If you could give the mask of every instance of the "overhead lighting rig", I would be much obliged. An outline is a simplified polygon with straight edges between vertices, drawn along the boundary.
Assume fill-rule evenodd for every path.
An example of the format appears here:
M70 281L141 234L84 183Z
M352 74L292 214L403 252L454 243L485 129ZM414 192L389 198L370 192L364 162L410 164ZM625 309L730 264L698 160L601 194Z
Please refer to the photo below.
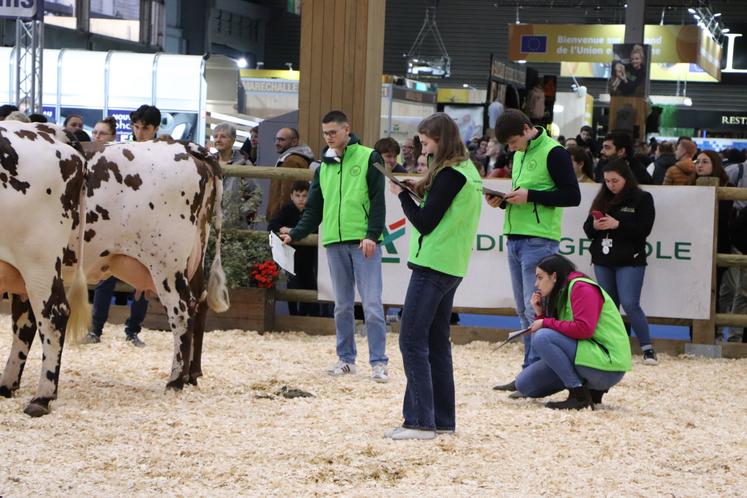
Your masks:
M432 0L431 5L426 8L426 13L424 22L413 44L405 56L407 60L407 76L415 78L446 78L450 76L450 58L447 51L436 24L436 11L439 0ZM426 38L429 33L434 37L440 55L421 55L421 50Z

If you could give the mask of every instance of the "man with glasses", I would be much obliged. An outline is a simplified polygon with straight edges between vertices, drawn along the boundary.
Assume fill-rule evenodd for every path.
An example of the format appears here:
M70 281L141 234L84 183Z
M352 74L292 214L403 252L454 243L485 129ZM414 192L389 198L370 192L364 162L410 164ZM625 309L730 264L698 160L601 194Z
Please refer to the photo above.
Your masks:
M381 249L379 244L385 223L384 176L372 165L383 164L381 156L373 149L361 145L357 136L351 133L347 116L342 111L330 111L322 119L322 130L327 147L324 151L321 165L315 172L305 209L299 222L289 233L281 235L286 244L302 239L322 224L321 242L326 251L335 299L335 317L338 363L327 372L334 377L355 373L356 348L353 311L356 284L362 300L369 346L369 361L372 367L371 379L377 382L387 382L386 329L382 299Z
M281 128L275 135L274 139L276 151L281 155L274 166L284 168L308 168L314 157L313 151L308 145L299 143L299 134L297 130L293 128ZM290 197L294 180L272 180L270 184L268 203L266 215L267 221L277 217L280 210Z
M402 152L402 166L410 173L414 173L417 166L417 159L416 155L414 142L412 138L408 138L403 141L401 148Z

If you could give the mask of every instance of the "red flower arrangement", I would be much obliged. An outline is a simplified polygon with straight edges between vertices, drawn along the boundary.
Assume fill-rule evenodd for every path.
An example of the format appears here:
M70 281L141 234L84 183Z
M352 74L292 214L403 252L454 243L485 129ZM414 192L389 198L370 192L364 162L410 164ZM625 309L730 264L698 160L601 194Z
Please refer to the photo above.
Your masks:
M280 269L278 265L272 260L268 260L261 263L254 264L251 268L250 275L252 284L260 288L271 288L279 277Z

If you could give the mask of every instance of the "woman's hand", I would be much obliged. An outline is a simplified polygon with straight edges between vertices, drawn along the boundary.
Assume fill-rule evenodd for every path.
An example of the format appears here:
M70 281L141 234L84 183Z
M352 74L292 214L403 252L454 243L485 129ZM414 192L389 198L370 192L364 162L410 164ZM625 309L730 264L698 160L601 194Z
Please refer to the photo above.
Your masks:
M540 292L534 292L531 297L530 303L534 310L536 315L540 315L542 312L542 297Z
M594 222L594 228L598 230L614 230L618 228L620 223L616 219L609 215L605 215L605 216Z
M537 319L531 324L530 329L530 333L534 333L540 329L543 328L543 319Z
M398 196L403 190L400 186L390 180L389 183L389 191Z

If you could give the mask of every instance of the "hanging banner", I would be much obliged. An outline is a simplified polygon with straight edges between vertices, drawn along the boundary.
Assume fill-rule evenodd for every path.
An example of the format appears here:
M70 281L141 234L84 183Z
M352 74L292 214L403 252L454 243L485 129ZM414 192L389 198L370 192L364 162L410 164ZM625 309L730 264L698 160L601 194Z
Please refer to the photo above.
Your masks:
M19 18L25 20L38 19L42 18L44 10L44 0L0 0L0 18L18 19Z
M715 196L715 189L706 187L689 187L653 186L644 189L652 193L656 206L656 220L651 234L647 239L648 261L641 300L646 315L660 317L698 319L707 319L710 308L710 287L713 252L712 243ZM468 271L455 296L454 306L481 308L515 307L507 258L506 239L502 234L504 210L490 207L484 202L472 256ZM399 200L386 189L386 224L382 246L383 303L395 305L403 304L411 272L406 266L411 227L404 215ZM590 243L582 228L588 214L591 203L600 188L600 184L580 184L582 199L580 207L564 209L562 238L560 242L560 253L570 258L582 272L594 278L589 251ZM325 250L319 250L318 299L334 301ZM511 190L510 180L486 180L484 185L502 192Z
M609 62L613 55L613 45L624 43L625 25L571 25L549 24L509 24L509 59L513 61L525 60L531 62ZM716 79L720 79L721 47L713 41L708 31L693 25L646 25L644 29L644 43L651 46L651 63L688 63L697 64Z

